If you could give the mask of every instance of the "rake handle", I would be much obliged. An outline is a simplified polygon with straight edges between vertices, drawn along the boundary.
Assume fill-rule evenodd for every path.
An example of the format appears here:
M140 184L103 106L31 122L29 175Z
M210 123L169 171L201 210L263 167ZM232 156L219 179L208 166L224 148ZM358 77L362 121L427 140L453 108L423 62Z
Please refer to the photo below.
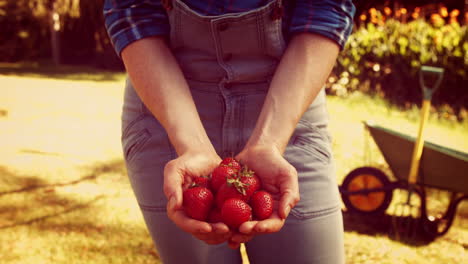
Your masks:
M416 184L417 180L418 173L420 161L424 144L425 129L424 129L427 122L430 110L431 102L430 100L424 99L422 104L421 117L421 121L419 125L418 133L413 152L408 180L409 184Z
M423 99L421 113L421 118L420 122L417 136L415 144L413 151L410 169L408 176L408 181L410 185L414 185L417 181L418 174L420 161L422 154L424 143L424 136L425 126L427 122L430 110L431 105L431 101L433 93L438 89L441 83L443 76L444 70L443 68L427 66L422 66L420 72L419 71L420 84L423 94ZM426 79L425 77L430 75L436 77L435 82L430 85L426 83Z

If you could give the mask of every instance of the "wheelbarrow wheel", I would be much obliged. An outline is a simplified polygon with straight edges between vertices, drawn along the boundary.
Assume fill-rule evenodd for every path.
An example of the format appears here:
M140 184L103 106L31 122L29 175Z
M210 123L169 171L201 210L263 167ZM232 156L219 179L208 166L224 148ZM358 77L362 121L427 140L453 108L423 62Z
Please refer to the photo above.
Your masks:
M381 170L371 167L360 167L350 172L345 178L341 187L342 192L341 193L342 199L348 211L352 213L365 214L365 215L384 214L392 199L393 190L385 187L391 186L388 178ZM384 190L358 194L349 194L349 192L362 191L381 188Z

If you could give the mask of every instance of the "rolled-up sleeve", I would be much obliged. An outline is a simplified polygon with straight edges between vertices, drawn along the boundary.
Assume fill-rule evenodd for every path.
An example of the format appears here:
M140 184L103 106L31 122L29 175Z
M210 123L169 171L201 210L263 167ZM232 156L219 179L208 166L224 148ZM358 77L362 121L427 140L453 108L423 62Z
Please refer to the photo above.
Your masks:
M351 0L298 0L292 14L291 21L289 28L289 34L292 35L296 33L307 32L316 33L331 39L337 42L342 50L352 30L353 24L353 19L355 12L355 8Z
M154 36L167 35L169 32L169 25L166 12L160 0L105 0L103 11L106 29L117 54L120 56L121 52L126 46L135 41L147 37Z

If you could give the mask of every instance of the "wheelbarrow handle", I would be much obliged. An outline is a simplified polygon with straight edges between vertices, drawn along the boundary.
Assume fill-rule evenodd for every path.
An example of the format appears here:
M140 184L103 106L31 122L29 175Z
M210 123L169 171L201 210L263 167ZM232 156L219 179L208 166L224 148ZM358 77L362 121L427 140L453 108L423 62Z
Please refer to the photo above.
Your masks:
M442 81L444 72L444 69L439 67L427 66L423 65L419 73L419 79L423 94L423 99L427 100L431 100L433 94L439 87ZM432 83L432 87L429 87L427 83L427 78L425 77L429 75L431 76L435 76L437 79Z

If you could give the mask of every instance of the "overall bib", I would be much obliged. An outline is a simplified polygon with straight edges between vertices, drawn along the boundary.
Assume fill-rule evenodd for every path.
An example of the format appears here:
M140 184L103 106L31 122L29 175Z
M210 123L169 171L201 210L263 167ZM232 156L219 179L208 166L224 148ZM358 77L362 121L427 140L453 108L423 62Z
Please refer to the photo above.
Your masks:
M211 16L200 15L179 0L173 0L168 14L171 31L169 45L179 64L190 87L193 98L205 129L220 158L235 155L241 151L250 136L259 115L273 75L286 47L283 35L281 18L276 15L282 1L275 0L260 8L246 12ZM327 264L344 262L343 227L338 188L335 178L330 139L327 129L328 118L324 91L322 90L300 120L291 138L284 154L285 159L298 170L301 200L291 212L283 228L278 233L258 236L246 244L250 263L322 263ZM226 243L214 246L208 245L181 230L167 217L166 208L167 200L163 192L163 170L166 163L178 157L164 129L138 97L129 79L126 86L122 118L122 144L129 178L147 226L164 263L241 263L240 251L229 249Z

